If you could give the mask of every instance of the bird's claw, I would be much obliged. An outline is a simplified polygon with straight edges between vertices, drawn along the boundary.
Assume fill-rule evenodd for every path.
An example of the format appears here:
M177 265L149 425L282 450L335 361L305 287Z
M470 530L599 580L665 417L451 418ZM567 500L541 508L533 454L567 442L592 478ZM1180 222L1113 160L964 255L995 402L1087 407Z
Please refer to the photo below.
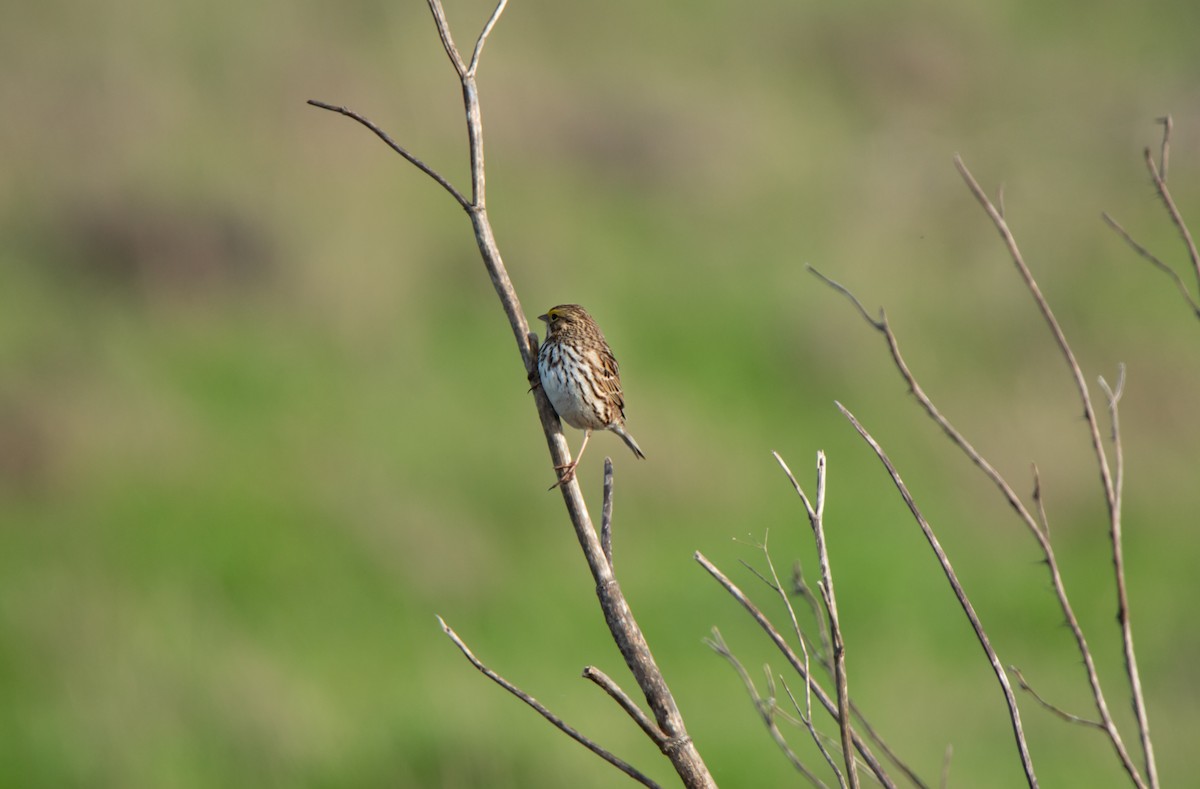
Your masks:
M577 461L566 464L555 466L555 470L562 472L557 482L547 490L550 491L574 480L577 463Z

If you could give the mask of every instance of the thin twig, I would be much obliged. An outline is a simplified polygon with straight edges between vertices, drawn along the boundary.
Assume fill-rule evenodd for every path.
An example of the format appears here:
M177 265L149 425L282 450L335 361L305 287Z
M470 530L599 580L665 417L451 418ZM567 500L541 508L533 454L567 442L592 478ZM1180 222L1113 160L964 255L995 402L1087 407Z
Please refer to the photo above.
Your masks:
M814 645L819 656L823 653L827 654L832 651L825 617L821 616L820 605L804 578L800 562L796 561L793 566L792 583L791 587L793 593L801 597L809 606L818 629L818 644Z
M1166 264L1137 241L1113 218L1108 213L1104 212L1102 218L1135 252L1172 279L1177 289L1196 315L1200 318L1200 305L1191 294L1182 277L1172 268Z
M825 745L825 737L811 725L811 708L809 714L809 720L806 724L802 719L798 721L794 719L781 708L777 691L776 679L769 664L764 664L763 669L770 702L775 713L786 721L795 726L804 725L814 737L814 742L825 761L837 779L840 787L846 789L847 785L838 761ZM785 691L795 708L795 699L782 674L779 674L779 681L784 687ZM830 738L830 746L836 751L837 743Z
M1002 689L1022 764L1029 787L1036 787L1038 783L1026 742L1016 699L1000 661L983 626L932 528L924 517L897 471L885 452L875 439L841 403L836 403L838 408L872 449L884 466L933 550L958 601L969 621L981 646L984 650Z
M1009 670L1016 678L1021 689L1031 695L1043 708L1067 722L1103 730L1104 726L1098 721L1083 718L1065 711L1043 698L1027 681L1020 670L1015 665L1010 665Z
M1144 161L1159 197L1184 242L1198 285L1200 285L1200 255L1187 224L1174 201L1167 183L1171 135L1173 124L1171 115L1157 119L1163 126L1160 160L1156 165L1150 147L1143 149ZM1111 217L1106 213L1101 216L1126 242L1134 251L1170 277L1196 316L1200 319L1200 303L1194 298L1180 275L1141 245Z
M840 784L844 780L835 758L829 751L825 744L825 736L817 730L812 719L811 693L806 684L806 704L805 709L801 709L799 704L785 679L781 673L779 678L802 723L809 732L813 742L832 771L837 777Z
M821 578L819 585L828 621L832 645L832 656L839 711L838 717L843 752L845 757L849 786L857 788L859 784L851 737L851 717L847 675L845 665L845 648L839 622L835 591L823 527L826 481L826 457L824 451L817 451L817 486L815 507L810 501L788 466L778 453L773 453L804 504L815 539Z
M891 329L883 309L878 320L872 319L860 302L849 290L809 266L809 271L848 298L868 323L885 337L893 362L919 404L950 439L993 484L1036 540L1043 555L1055 594L1083 662L1090 687L1107 735L1119 759L1136 786L1143 789L1145 785L1109 712L1094 660L1081 626L1070 602L1048 532L1044 532L1008 482L942 414L921 387L902 356L897 339Z
M779 585L756 568L746 560L738 559L739 563L772 591L778 593L781 591ZM754 545L766 554L765 542ZM743 543L743 541L735 540L735 542Z
M468 75L465 64L453 40L444 10L439 0L428 0L429 7L434 17L436 27L442 42L444 49L460 79L465 79Z
M1173 128L1173 120L1171 115L1168 114L1155 120L1163 126L1163 136L1161 144L1160 163L1160 168L1163 182L1165 183L1168 179L1168 171L1170 147L1170 139Z
M968 188L987 214L1000 235L1026 287L1034 299L1055 340L1066 362L1080 398L1095 454L1097 458L1105 500L1111 514L1115 508L1115 494L1112 478L1087 384L1080 367L1061 327L1026 263L1014 237L1005 220L972 175L960 157L956 156L953 161Z
M817 662L830 678L834 677L833 665L825 655L833 651L829 641L826 617L822 615L821 604L803 581L800 563L796 562L793 571L792 589L809 603L820 634L820 643L815 643L796 626L802 654L803 676L810 676L810 653L816 655ZM886 758L906 776L918 789L927 789L927 785L891 748L861 711L851 697L850 706L852 715L859 723L868 740L883 752ZM780 592L780 586L769 554L766 549L766 536L763 543L755 546L764 551L768 565L776 580L767 577L752 565L742 559L738 562L773 591ZM811 686L806 681L805 686L806 707L811 718ZM824 748L819 739L821 735L808 724L819 748Z
M442 629L474 667L494 682L524 702L557 728L576 741L644 786L659 787L656 783L638 770L598 745L564 722L534 698L482 663L453 629L448 626L439 615L438 621Z
M905 775L912 784L919 789L927 789L927 784L896 754L882 737L873 727L852 699L851 704L851 710L854 717L860 724L868 739L876 745L890 762Z
M755 708L774 741L795 769L814 785L823 789L827 789L826 785L802 762L787 742L775 721L775 699L763 699L759 694L749 674L725 642L718 629L714 627L711 638L705 639L704 643L730 664L742 680L749 696L754 704Z
M390 136L373 122L357 112L345 107L310 99L306 104L340 114L356 121L370 130L394 151L400 155L440 185L467 211L471 211L471 204L452 184L439 173L393 140Z
M1032 493L1032 497L1037 509L1038 524L1043 535L1048 539L1050 535L1050 529L1044 503L1039 470L1035 462L1032 466L1032 472L1034 485Z
M769 536L769 529L764 535L763 541L760 547L771 575L771 580L767 578L745 562L741 563L779 595L789 615L790 621L802 652L806 674L810 673L810 663L807 645L790 599L780 581L769 552L767 543Z
M1152 789L1158 786L1157 770L1149 728L1148 715L1134 646L1123 551L1122 522L1120 518L1124 476L1124 458L1119 419L1119 402L1124 392L1126 367L1123 363L1119 367L1117 386L1113 389L1102 376L1098 382L1105 394L1111 423L1111 441L1113 446L1115 469L1116 512L1110 536L1118 599L1118 619L1121 629L1126 672L1129 680L1133 706L1144 756L1147 779Z
M851 713L860 726L869 741L873 743L896 768L903 772L912 784L920 789L927 789L927 784L900 758L872 725L851 697L850 702ZM827 674L832 678L833 670L830 662L821 651L820 645L813 643L809 637L804 636L804 642L809 645L805 652L806 657L809 651L815 652L818 663ZM825 619L817 614L817 621L823 624ZM830 651L827 642L825 648ZM806 684L806 693L808 688ZM811 708L811 699L809 704Z
M745 593L700 552L695 552L693 557L751 616L760 626L804 682L808 684L815 697L832 719L837 720L837 706L824 690L806 670L802 661L770 621ZM852 730L852 737L855 747L881 784L894 789L894 783L868 745L856 732Z
M988 215L1000 235L1024 283L1037 304L1065 360L1079 396L1100 475L1109 518L1126 666L1133 690L1133 701L1143 745L1147 772L1146 779L1152 789L1158 786L1155 762L1149 739L1148 718L1142 697L1125 588L1125 577L1121 545L1121 505L1120 496L1104 447L1099 424L1085 378L1065 335L1027 265L1008 226L960 158L955 156L955 164L969 189ZM1125 748L1095 680L1093 689L1101 719L1127 771L1139 787L1143 781ZM1195 248L1161 178L1154 167L1153 158L1147 150L1147 161L1165 202L1186 238L1200 277L1200 257L1195 257ZM1085 655L1085 662L1090 662L1090 655Z
M484 44L505 8L508 0L500 0L485 25L477 40L470 63L468 67L468 73L474 75L477 71Z
M790 599L780 581L769 552L768 546L769 530L764 536L761 548L771 574L771 579L766 578L756 570L744 562L741 562L780 596L787 610L802 653L805 676L811 676L810 657L806 639L801 629ZM801 716L815 743L836 775L840 786L845 787L845 778L828 753L812 721L811 686L806 682L805 690L807 717ZM818 612L817 621L823 621Z
M953 743L948 743L944 752L943 763L941 774L941 781L940 783L941 789L947 789L949 780L949 775L953 754Z
M1155 185L1158 194L1169 214L1185 245L1198 282L1200 282L1200 254L1187 224L1183 218L1172 196L1165 177L1159 170L1149 148L1145 148L1144 157L1147 168ZM1169 123L1166 128L1170 128Z
M604 464L602 511L601 512L601 532L600 536L602 549L611 570L615 571L612 542L613 487L614 478L613 473L613 465L611 457L605 457Z
M592 666L585 666L581 675L601 687L613 698L638 725L649 738L661 746L668 739L649 718L616 683L601 670Z

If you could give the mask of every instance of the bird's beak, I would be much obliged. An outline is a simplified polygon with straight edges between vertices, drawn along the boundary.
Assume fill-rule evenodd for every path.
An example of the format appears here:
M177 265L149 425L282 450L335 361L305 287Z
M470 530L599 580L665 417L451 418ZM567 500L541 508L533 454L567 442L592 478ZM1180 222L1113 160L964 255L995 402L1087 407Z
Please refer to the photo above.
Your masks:
M539 316L538 315L538 320L548 323L549 322L549 318L548 314L544 314Z

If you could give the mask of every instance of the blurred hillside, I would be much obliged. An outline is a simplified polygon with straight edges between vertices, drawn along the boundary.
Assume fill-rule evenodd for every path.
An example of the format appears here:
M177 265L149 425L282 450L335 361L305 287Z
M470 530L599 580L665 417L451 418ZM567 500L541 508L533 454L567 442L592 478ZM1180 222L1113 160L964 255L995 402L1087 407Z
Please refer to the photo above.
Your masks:
M676 780L643 736L578 671L592 662L633 691L609 638L562 507L517 354L461 210L439 189L353 122L304 105L309 97L355 107L465 189L467 171L458 87L423 2L113 2L95 5L49 1L8 7L0 39L0 465L0 785L27 787L609 787L624 779L475 673L436 627L440 613L486 661L599 742L670 786ZM968 627L896 492L832 403L843 401L886 447L941 537L1000 653L1058 705L1091 718L1088 687L1034 546L997 496L912 403L881 342L842 299L804 271L807 262L852 288L870 309L883 305L925 390L1024 495L1037 462L1059 559L1131 750L1103 503L1072 383L995 233L950 164L957 152L992 194L1003 184L1007 217L1092 382L1129 368L1121 414L1127 473L1124 526L1135 631L1163 784L1193 775L1198 702L1200 372L1195 321L1171 286L1099 222L1104 210L1183 272L1183 249L1149 185L1140 152L1161 140L1155 117L1174 114L1171 187L1200 233L1200 4L1132 11L1125 3L535 3L513 0L489 42L480 75L488 159L488 206L509 271L531 318L557 302L582 302L596 315L622 363L630 428L649 456L636 464L613 436L596 436L579 473L597 510L603 454L615 458L617 572L704 756L723 787L796 783L729 667L700 643L715 624L749 667L783 664L690 556L700 549L766 603L767 594L739 564L767 532L777 565L813 561L803 510L769 453L777 449L805 481L818 448L830 455L828 526L854 697L893 746L932 784L952 743L952 785L1007 788L1022 781L1000 695ZM1022 698L1025 723L1043 786L1121 786L1119 764L1094 731L1065 725ZM459 46L468 47L492 6L445 0Z

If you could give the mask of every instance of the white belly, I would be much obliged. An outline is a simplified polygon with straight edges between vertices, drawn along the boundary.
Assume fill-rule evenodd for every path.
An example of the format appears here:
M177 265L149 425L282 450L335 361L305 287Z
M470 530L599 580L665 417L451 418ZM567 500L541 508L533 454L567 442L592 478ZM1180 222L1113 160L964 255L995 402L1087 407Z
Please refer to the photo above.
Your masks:
M569 364L576 365L580 363L579 357L572 349L559 346L552 346L545 350L548 364L539 364L539 371L543 388L550 402L561 419L568 424L578 429L601 429L608 426L598 420L593 410L585 405L587 397L593 397L592 393L581 390L575 379L564 374L564 365L557 363L559 354L565 355Z

